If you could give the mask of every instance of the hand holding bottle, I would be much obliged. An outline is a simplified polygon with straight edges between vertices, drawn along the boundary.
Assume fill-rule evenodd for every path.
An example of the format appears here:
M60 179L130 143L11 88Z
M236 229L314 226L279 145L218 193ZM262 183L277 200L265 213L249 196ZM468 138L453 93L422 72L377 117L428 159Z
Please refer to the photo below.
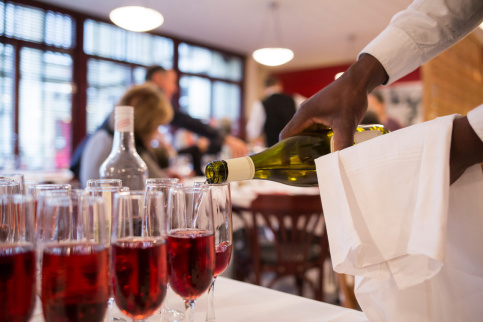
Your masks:
M335 136L335 150L339 150L351 146L354 141L354 133L357 126L363 118L367 109L367 94L379 85L385 82L388 77L383 67L378 60L366 53L356 62L339 78L304 102L300 107L294 116L281 133L280 138L285 139L289 137L300 133L314 123L323 124L333 129Z

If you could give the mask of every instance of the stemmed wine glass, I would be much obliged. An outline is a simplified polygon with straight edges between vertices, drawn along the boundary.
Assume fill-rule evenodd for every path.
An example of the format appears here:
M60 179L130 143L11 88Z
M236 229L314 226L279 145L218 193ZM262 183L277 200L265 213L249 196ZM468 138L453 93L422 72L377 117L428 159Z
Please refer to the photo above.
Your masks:
M156 312L162 304L166 294L167 275L166 252L166 218L164 214L162 192L122 192L115 195L111 241L111 271L113 282L113 289L114 299L121 312L135 320L147 318Z
M215 253L213 220L211 200L208 190L204 188L195 188L178 187L170 189L168 208L170 212L168 223L168 252L169 280L170 288L185 300L185 311L184 320L193 321L194 315L195 300L201 296L209 287L212 281L215 267Z
M146 180L145 193L156 191L163 193L164 209L165 214L168 214L167 206L168 206L169 189L176 187L182 187L182 185L177 178L152 178ZM178 321L182 320L183 316L183 312L182 312L170 307L168 303L169 283L168 281L167 288L167 295L163 303L159 312L163 321L169 322L172 321ZM168 267L169 270L169 264Z
M4 195L0 196L0 316L2 321L28 321L33 312L36 294L35 289L36 270L34 230L34 206L32 197L18 194L13 195Z
M76 214L73 210L73 202L71 196L55 196L45 199L45 205L44 219L42 223L42 234L38 236L38 242L42 252L41 297L44 317L46 321L103 321L106 313L109 296L108 258L108 247L106 231L107 222L104 198L89 196L83 196L81 204Z
M194 187L203 187L208 188L212 202L213 210L213 217L215 236L215 247L216 255L214 277L210 288L208 292L208 308L206 317L206 321L215 321L214 300L214 289L216 277L224 272L230 262L232 251L232 215L231 192L229 183L217 184L206 184L202 182L195 182Z

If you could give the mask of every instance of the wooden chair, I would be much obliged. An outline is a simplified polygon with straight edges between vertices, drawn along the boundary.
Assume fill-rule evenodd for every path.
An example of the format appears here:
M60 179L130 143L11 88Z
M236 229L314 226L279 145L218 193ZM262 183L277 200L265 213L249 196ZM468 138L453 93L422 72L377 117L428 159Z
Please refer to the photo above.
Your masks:
M234 236L235 242L234 260L235 278L246 281L261 285L263 273L271 272L268 287L273 287L276 282L287 276L292 276L295 280L299 295L303 295L304 285L309 285L314 291L315 299L323 301L323 264L329 253L328 239L323 220L323 212L319 195L296 195L262 194L253 201L249 209L234 208L234 212L242 215L245 225L244 236ZM315 282L307 277L307 272L312 269L316 269L317 275ZM267 232L273 237L270 241L262 235ZM244 237L245 249L241 248L240 244Z

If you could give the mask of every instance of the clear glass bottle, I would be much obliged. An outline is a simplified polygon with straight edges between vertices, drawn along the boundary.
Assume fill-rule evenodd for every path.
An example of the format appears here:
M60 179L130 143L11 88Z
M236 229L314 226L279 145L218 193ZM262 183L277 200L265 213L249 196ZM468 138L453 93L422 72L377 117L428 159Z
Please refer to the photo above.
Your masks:
M298 186L318 186L315 163L315 159L323 155L330 153L333 149L333 131L327 128L317 130L317 132L309 132L288 138L259 153L244 157L210 162L206 167L206 177L208 183L220 183L243 180L260 179L275 181L289 185ZM361 142L388 132L384 126L380 125L361 125L357 127L354 139L356 144Z
M122 186L126 186L133 190L143 190L148 174L147 166L136 151L134 136L134 108L131 106L115 106L115 130L113 143L111 153L101 166L99 170L101 179L122 179Z

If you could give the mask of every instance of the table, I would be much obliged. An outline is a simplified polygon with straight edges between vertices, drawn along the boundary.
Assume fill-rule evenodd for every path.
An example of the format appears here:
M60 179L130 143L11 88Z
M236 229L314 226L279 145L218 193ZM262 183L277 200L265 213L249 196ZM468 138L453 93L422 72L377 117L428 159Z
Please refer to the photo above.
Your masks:
M289 322L352 321L368 321L363 312L353 310L289 294L250 284L237 281L219 276L216 283L215 292L215 310L217 322L271 322ZM205 321L207 298L206 293L197 301L195 311L195 321ZM181 300L170 290L168 302L176 306ZM39 306L31 322L43 322ZM154 316L148 319L149 322L160 321L160 316Z

